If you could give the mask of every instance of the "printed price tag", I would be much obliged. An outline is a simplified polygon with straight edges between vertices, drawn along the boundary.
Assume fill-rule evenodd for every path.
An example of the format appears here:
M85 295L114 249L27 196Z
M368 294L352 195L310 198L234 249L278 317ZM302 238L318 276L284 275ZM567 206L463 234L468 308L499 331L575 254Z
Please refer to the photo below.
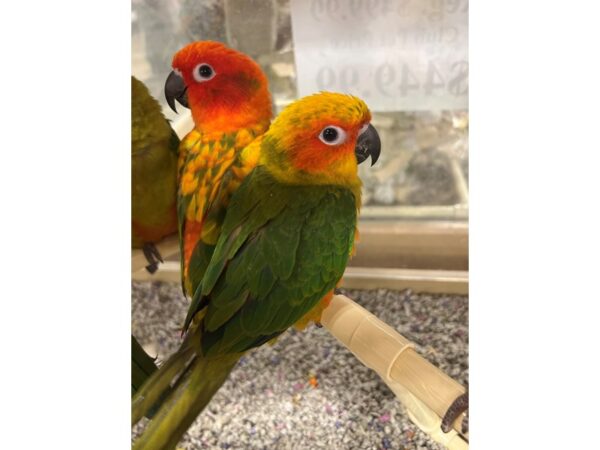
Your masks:
M468 0L291 0L291 9L298 87L298 95L302 96L323 90L354 94L364 99L373 111L468 109Z

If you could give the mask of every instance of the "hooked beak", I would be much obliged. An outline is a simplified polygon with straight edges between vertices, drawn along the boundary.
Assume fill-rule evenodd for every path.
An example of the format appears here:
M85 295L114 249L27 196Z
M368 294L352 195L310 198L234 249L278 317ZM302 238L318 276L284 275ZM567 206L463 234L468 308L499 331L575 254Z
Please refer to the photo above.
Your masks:
M358 138L355 150L355 154L359 165L371 156L371 166L373 166L379 158L381 149L381 142L378 134L375 128L370 123L368 127Z
M183 78L174 71L172 71L167 78L165 85L165 96L168 104L173 111L177 113L175 104L175 100L188 109L187 89L184 83Z

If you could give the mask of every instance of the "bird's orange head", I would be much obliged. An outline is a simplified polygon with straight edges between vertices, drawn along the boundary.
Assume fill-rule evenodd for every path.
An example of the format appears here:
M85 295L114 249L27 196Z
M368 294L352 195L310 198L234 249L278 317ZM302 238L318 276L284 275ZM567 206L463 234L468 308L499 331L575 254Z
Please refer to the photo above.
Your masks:
M220 43L211 41L198 41L185 46L174 55L172 63L173 71L167 79L165 86L165 95L170 106L175 110L175 100L190 108L196 126L199 130L228 132L270 121L272 114L271 99L268 88L268 80L259 65L249 57Z
M336 93L322 92L298 100L284 109L274 121L262 139L261 148L260 163L266 166L274 176L282 182L296 184L324 184L341 185L356 189L361 187L356 166L371 156L373 164L378 158L380 153L380 139L374 127L370 124L371 114L366 104L357 97Z

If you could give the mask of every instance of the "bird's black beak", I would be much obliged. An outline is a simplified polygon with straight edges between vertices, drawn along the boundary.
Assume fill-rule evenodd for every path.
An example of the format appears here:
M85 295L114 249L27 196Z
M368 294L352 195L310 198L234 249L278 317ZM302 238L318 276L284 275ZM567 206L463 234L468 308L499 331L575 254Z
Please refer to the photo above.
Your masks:
M175 104L175 100L188 109L187 89L185 85L182 77L174 71L172 71L167 78L165 85L165 96L168 104L173 111L177 112Z
M375 128L370 123L368 127L363 133L359 135L355 149L355 154L359 165L371 156L371 166L373 166L379 158L381 149L381 142L378 134Z

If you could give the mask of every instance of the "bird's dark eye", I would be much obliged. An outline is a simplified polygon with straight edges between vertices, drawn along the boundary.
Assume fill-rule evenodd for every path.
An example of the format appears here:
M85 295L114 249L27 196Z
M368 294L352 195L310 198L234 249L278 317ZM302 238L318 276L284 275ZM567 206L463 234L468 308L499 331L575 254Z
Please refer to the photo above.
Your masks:
M211 76L213 72L212 68L210 66L206 65L202 65L199 69L199 73L203 78L207 78Z
M198 82L202 82L207 81L211 79L215 76L215 72L213 68L209 64L205 63L202 63L197 65L194 69L193 73L194 79Z
M324 128L319 135L319 139L323 142L328 145L337 145L343 143L346 139L346 134L344 130L337 126L331 125Z
M331 142L335 142L338 136L338 134L337 130L331 127L327 127L323 132L323 136L324 140L331 143Z

